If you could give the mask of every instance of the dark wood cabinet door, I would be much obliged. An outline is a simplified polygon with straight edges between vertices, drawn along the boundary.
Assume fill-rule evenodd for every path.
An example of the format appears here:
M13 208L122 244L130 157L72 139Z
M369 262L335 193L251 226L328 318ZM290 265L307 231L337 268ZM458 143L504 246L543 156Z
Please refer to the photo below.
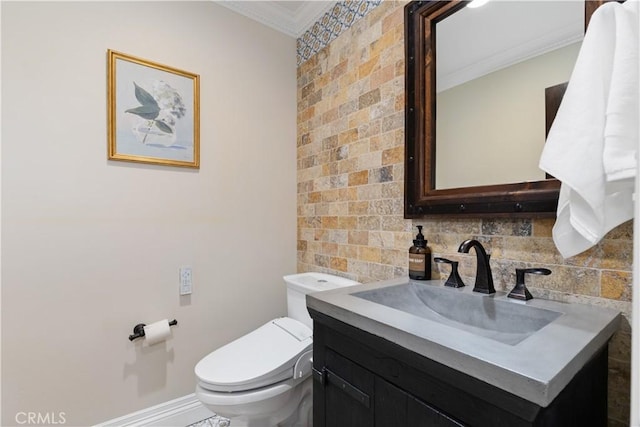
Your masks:
M410 396L409 398L407 408L407 426L418 427L462 427L464 425L427 404Z
M409 395L405 392L384 380L379 377L375 377L375 392L374 401L375 427L402 426L408 426L407 410L407 406Z
M375 405L375 427L461 427L463 425L429 405L417 399L408 393L384 380L376 376L375 379L375 395L374 399Z
M322 388L325 404L325 427L374 427L374 417L372 396L374 391L374 376L371 372L330 350L325 353L324 384Z

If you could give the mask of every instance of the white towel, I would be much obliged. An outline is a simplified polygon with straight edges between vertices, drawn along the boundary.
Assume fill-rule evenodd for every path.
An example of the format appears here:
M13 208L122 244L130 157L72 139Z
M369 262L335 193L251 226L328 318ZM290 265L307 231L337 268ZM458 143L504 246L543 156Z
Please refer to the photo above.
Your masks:
M554 242L563 257L568 258L584 251L598 243L611 229L633 217L633 194L637 160L639 103L638 98L638 18L639 0L627 0L625 4L608 3L598 8L591 19L566 92L548 136L540 162L540 168L562 181L556 221L553 231Z

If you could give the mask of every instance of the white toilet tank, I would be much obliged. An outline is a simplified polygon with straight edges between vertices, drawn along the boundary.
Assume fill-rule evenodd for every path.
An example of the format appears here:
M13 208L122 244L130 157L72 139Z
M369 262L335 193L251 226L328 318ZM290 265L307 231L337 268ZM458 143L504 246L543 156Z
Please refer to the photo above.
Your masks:
M287 296L288 316L297 320L303 323L312 329L312 321L307 310L305 296L309 293L323 291L343 287L357 285L361 283L352 280L329 274L323 273L310 272L283 276L287 286Z

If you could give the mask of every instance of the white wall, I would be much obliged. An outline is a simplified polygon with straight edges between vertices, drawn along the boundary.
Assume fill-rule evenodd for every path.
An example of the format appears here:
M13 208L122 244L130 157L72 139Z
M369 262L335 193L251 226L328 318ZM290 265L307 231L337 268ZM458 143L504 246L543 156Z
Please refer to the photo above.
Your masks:
M89 425L194 392L193 365L208 352L287 310L282 275L295 271L296 243L296 85L295 40L240 16L212 2L2 2L2 379L2 426L15 425L16 412L63 413L67 425ZM196 170L107 161L106 49L112 49L201 75L201 168ZM171 340L150 348L126 339L135 324L177 317ZM178 267L190 264L194 270L194 293L189 297L178 296Z

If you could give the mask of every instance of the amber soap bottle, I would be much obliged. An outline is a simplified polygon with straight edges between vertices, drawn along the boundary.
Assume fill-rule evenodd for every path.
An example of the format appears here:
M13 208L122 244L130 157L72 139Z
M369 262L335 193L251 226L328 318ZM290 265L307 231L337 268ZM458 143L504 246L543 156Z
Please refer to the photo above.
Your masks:
M415 240L413 240L413 246L410 247L409 252L409 275L410 279L419 280L431 280L431 251L427 244L428 242L424 239L424 235L422 233L422 225L417 225L418 233Z

